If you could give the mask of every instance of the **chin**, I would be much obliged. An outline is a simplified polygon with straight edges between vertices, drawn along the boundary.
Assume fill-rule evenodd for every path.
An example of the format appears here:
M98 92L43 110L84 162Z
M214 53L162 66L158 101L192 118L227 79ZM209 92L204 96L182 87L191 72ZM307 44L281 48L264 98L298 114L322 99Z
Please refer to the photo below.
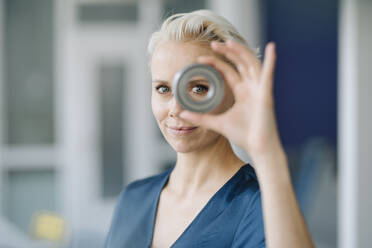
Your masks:
M195 141L180 141L170 140L169 138L165 137L165 138L170 146L178 153L187 153L192 152L198 149L200 149L200 145L196 144L195 145Z
M218 139L221 136L216 133L210 131L202 135L198 136L198 138L186 139L176 139L168 137L165 136L165 138L172 148L178 153L188 153L196 151L200 151L209 146L212 144L216 143Z
M171 145L174 150L178 153L188 153L198 150L198 148L195 148L190 146L184 145L186 146L177 146Z

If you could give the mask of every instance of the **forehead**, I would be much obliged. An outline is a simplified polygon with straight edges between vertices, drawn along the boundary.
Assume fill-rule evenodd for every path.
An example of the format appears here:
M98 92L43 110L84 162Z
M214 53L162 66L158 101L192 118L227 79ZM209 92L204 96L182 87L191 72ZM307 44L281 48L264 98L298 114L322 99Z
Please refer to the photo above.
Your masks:
M153 78L164 80L170 80L177 71L190 64L196 63L199 56L204 55L213 54L212 50L205 44L186 42L167 41L159 44L155 49L152 56L151 61L151 73Z

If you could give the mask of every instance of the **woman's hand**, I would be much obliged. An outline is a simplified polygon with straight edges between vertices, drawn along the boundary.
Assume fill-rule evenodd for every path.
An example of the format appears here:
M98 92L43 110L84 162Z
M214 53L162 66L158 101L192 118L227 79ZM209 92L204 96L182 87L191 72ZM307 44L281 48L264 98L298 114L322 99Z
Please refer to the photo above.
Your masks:
M262 198L262 204L265 228L266 242L267 247L314 247L309 233L300 211L290 179L286 157L280 141L274 113L273 86L275 55L275 46L270 42L266 47L264 61L262 67L260 62L247 47L229 40L226 44L220 43L212 43L212 49L216 52L222 54L236 65L237 71L221 59L213 56L200 57L199 62L212 65L222 73L227 83L231 88L235 99L234 105L224 113L215 115L211 114L199 114L186 111L181 112L180 117L193 123L219 132L236 144L244 148L251 156L259 181Z
M216 56L203 56L198 58L198 62L211 65L221 72L228 86L231 88L235 101L234 105L224 113L215 115L210 113L200 114L184 110L180 115L180 117L194 124L202 126L220 133L247 151L253 159L269 152L283 151L277 129L274 111L273 88L273 84L275 61L275 46L272 42L266 45L263 66L255 55L245 46L229 39L226 43L212 42L211 46L214 51L224 56L236 65L237 71L230 65Z

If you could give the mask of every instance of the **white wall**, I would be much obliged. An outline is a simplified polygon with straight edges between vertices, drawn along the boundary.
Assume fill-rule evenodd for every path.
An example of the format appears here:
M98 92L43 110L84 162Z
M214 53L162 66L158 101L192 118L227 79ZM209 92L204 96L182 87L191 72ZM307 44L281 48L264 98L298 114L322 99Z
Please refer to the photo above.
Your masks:
M354 247L359 248L369 247L372 242L371 232L372 214L372 188L371 184L372 168L372 90L371 76L372 66L371 60L372 56L372 34L371 30L372 20L372 1L364 0L355 1L351 0L345 0L341 2L340 14L339 77L339 156L339 209L339 247L344 248Z
M4 23L3 4L3 0L0 0L0 147L3 142L3 127L2 123L4 123L3 118L3 114L4 104L5 102L2 96L3 88L4 73L3 72L4 52L3 53L4 45L4 40L3 29ZM2 186L2 159L3 161L2 154L2 149L0 149L0 189ZM2 205L3 207L2 201L2 197L0 197L0 213L2 213Z
M357 209L358 215L357 219L358 239L359 240L358 247L371 247L372 241L372 187L371 183L372 171L372 72L372 1L364 0L359 6L359 25L358 29L360 34L358 43L359 51L358 72L359 76L358 85L360 92L358 96L358 111L359 119L357 130L359 130L358 135L359 141L358 158L359 156L358 173L358 203L359 205Z
M58 162L60 166L60 188L63 213L73 232L79 236L81 230L93 232L106 235L117 198L103 199L100 194L102 185L100 173L101 166L99 157L100 151L99 140L100 126L97 108L99 110L97 67L102 61L118 63L124 63L128 68L128 84L125 88L131 93L126 108L131 117L125 116L125 122L130 132L123 132L128 135L125 139L129 141L129 161L130 167L128 171L129 181L153 174L158 171L154 162L159 160L154 154L156 143L152 119L150 104L150 80L147 66L146 45L149 35L160 15L160 1L148 0L139 1L139 20L135 23L108 25L82 25L77 21L76 6L76 0L56 0L56 42L56 59L56 91L57 145L59 149Z
M219 14L223 16L233 24L246 40L251 48L256 48L262 45L262 42L264 38L263 19L261 8L262 8L262 1L258 0L236 0L232 1L220 0L209 0L208 4L212 10Z

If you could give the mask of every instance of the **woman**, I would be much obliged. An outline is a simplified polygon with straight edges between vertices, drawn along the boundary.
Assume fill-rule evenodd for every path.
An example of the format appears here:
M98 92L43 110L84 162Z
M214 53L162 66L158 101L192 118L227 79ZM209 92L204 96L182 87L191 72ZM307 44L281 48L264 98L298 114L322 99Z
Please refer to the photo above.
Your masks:
M273 83L275 52L274 44L270 43L266 46L263 65L247 47L243 38L227 20L207 10L200 10L191 13L174 15L166 20L159 31L153 34L149 42L150 62L152 78L152 110L160 129L168 142L177 153L177 164L167 171L155 176L135 181L127 186L120 196L106 244L109 248L126 247L287 247L312 247L312 242L298 207L290 180L287 161L277 130L274 112L273 92ZM172 80L176 72L193 63L203 63L211 65L221 72L226 84L225 96L221 104L213 112L202 114L193 113L182 109L172 94ZM234 153L230 145L229 140L245 149L252 159L254 168L240 160ZM204 95L208 90L208 86L201 84L190 89L190 93Z

